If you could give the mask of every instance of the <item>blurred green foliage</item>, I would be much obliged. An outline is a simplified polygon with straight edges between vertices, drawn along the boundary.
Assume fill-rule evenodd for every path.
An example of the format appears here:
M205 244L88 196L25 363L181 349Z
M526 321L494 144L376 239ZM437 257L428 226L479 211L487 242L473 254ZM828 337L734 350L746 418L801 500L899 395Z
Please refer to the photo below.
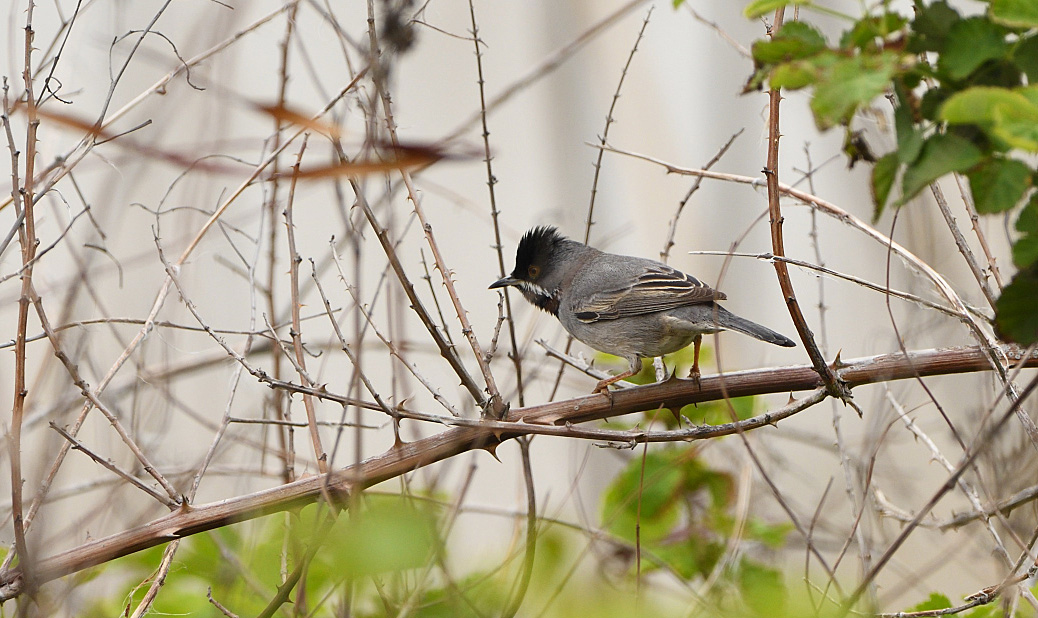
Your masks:
M1006 288L996 307L996 326L1002 338L1025 345L1038 341L1038 194L1034 190L1038 180L1034 154L1038 152L1038 3L1033 0L988 0L982 15L964 16L946 2L915 0L910 14L902 14L887 1L876 4L860 17L843 15L809 1L759 0L748 5L746 15L760 18L780 7L795 4L844 19L848 26L834 44L808 21L787 22L772 37L759 40L753 45L755 71L746 88L813 89L809 107L820 130L843 126L850 164L863 160L873 163L871 186L877 220L897 187L900 195L893 204L903 206L933 182L950 173L964 173L977 211L983 214L1005 213L1026 204L1017 216L1018 239L1014 242L1013 257L1019 273ZM855 114L886 94L894 104L896 149L876 159L852 126Z

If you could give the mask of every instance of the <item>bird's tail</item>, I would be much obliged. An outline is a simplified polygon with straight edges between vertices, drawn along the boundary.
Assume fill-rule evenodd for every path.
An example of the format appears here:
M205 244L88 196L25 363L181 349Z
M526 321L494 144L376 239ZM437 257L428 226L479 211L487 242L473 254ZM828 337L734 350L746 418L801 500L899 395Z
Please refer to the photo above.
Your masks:
M782 347L795 347L796 343L783 335L763 326L738 316L715 304L716 315L715 319L716 323L725 328L743 333L760 340Z

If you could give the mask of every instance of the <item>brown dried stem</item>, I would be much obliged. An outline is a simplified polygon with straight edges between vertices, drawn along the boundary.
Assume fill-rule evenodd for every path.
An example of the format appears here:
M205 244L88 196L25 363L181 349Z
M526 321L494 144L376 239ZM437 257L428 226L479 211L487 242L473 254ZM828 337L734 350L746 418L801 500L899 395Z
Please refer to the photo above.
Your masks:
M462 334L468 341L484 379L489 397L489 402L481 395L476 399L485 414L491 414L496 418L501 418L506 407L502 400L488 361L486 359L454 285L451 270L447 267L433 232L433 227L426 216L409 171L401 166L399 171L414 212L418 218L435 264L462 327ZM393 146L398 149L400 144L392 111L391 98L386 90L381 69L373 72L374 80L385 116L387 128ZM377 38L372 17L374 13L373 0L368 0L369 24L370 60L373 67L380 62Z
M167 507L173 509L178 508L178 504L147 486L133 475L121 469L110 461L102 458L93 452L74 437L53 422L49 422L49 426L64 438L71 443L73 450L78 450L103 467L114 473Z
M783 219L780 202L779 175L779 142L780 138L779 113L781 94L778 89L771 89L769 93L768 146L767 164L763 171L767 184L768 200L773 255L785 257L782 227ZM780 260L775 260L774 265L785 301L791 317L814 367L821 377L831 395L846 402L850 402L851 394L845 385L841 384L832 368L827 364L815 341L814 336L801 310L785 263ZM775 36L782 26L784 7L776 9L774 20L769 31L769 36Z
M314 386L306 374L306 364L302 341L300 315L301 300L299 294L299 265L302 260L296 247L293 214L293 206L298 177L295 173L290 184L289 193L284 212L289 255L291 306L291 317L292 323L291 336L296 363L300 368L299 374L301 382ZM304 394L303 401L306 412L310 435L319 469L322 474L328 472L328 458L323 446L318 428L315 405L312 396ZM293 169L298 173L308 140L308 134L303 140Z
M994 310L997 298L977 260L950 210L948 203L938 183L930 183L930 190L947 225L952 235L956 245L971 271L992 310Z

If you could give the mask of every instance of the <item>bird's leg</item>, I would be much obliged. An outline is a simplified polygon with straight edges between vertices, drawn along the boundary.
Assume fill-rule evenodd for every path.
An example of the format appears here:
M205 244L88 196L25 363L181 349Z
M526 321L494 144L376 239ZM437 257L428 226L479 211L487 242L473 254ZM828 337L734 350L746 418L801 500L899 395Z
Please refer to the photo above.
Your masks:
M603 380L599 381L592 393L604 393L608 392L608 387L617 382L637 374L639 372L632 369L630 370Z
M699 365L699 360L702 338L702 334L697 334L693 340L694 352L694 358L693 365L688 376L695 382L696 386L701 388L700 380L701 376Z
M613 384L619 381L635 375L641 371L641 359L636 357L632 359L628 359L629 365L629 369L625 372L599 381L592 393L608 393L608 387Z

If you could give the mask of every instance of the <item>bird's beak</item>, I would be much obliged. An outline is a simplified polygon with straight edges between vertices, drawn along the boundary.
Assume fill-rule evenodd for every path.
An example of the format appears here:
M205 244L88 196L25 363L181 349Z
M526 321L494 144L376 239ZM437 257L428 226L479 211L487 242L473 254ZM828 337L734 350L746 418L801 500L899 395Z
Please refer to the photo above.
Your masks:
M490 285L488 289L494 289L517 285L522 282L520 280L510 276L506 276Z

